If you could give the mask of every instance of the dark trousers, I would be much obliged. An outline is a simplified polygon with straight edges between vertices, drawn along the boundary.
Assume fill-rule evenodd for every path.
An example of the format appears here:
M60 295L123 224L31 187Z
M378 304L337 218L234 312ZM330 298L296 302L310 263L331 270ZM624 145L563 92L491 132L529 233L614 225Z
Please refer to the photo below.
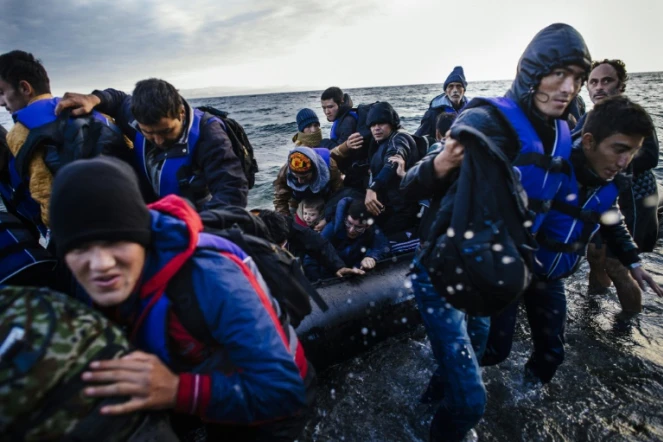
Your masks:
M534 350L526 365L526 369L544 383L550 382L557 370L564 360L564 335L566 316L566 302L564 280L546 282L535 282L526 291L523 299L526 309ZM511 305L499 314L492 317L488 341L484 355L481 361L481 366L495 365L505 360L510 355L515 328L519 301Z

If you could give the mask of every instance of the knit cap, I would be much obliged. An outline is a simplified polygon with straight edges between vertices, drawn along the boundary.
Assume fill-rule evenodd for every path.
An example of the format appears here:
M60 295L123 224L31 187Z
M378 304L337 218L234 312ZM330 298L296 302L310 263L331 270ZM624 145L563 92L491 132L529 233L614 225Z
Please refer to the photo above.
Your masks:
M305 108L300 110L297 114L296 119L298 127L299 132L303 132L306 127L311 124L316 123L320 124L319 120L315 112L309 108Z

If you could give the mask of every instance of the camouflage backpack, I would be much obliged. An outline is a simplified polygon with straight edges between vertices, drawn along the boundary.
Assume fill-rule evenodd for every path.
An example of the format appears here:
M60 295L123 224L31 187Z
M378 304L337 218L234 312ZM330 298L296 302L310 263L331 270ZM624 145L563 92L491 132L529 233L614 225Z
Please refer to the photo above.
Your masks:
M0 292L0 436L0 440L47 440L88 441L124 440L137 427L144 416L138 413L112 417L101 415L98 410L104 405L126 401L128 398L99 399L85 396L83 392L84 384L80 377L91 361L117 358L127 353L130 346L121 331L95 311L64 295L46 289L18 287L1 287Z

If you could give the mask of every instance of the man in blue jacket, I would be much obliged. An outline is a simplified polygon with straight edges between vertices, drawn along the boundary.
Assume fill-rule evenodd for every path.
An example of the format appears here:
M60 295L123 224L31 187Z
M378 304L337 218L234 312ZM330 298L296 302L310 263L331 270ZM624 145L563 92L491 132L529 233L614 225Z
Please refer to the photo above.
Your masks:
M94 108L113 117L126 136L134 142L134 166L139 176L144 197L149 202L174 194L187 198L201 211L229 205L246 207L248 191L248 182L239 158L235 154L223 122L218 118L194 108L182 98L174 86L163 80L152 78L138 82L131 96L113 89L97 90L88 95L67 93L57 107L56 112L73 107L72 115L90 112Z
M55 180L51 202L52 229L58 250L86 295L111 318L128 328L132 341L139 350L119 360L94 362L82 376L89 385L85 392L89 396L129 398L101 409L102 414L122 414L139 410L168 409L175 411L175 425L197 419L205 424L209 440L295 440L305 424L307 410L311 403L314 373L292 328L250 258L234 244L217 236L202 233L203 225L197 212L181 197L170 195L147 208L143 203L135 175L128 165L107 157L82 162L76 162L62 169Z
M447 113L457 115L468 102L465 92L467 87L467 83L462 66L456 66L446 79L443 88L445 92L431 100L429 108L424 115L420 125L415 134L419 136L426 136L429 140L429 144L433 144L436 139L436 125L438 117L442 114Z

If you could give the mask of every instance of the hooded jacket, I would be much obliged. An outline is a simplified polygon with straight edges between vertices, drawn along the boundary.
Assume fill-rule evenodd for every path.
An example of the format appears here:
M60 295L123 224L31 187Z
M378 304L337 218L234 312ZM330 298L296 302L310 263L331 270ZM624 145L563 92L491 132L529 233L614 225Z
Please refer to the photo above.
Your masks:
M443 113L450 113L458 115L463 109L469 101L465 94L463 97L459 107L457 110L444 92L431 100L429 107L422 118L420 126L414 134L418 136L426 136L435 141L436 134L437 117Z
M241 249L226 240L227 250L223 252L197 246L203 239L203 226L199 216L182 198L171 195L150 206L153 240L148 250L142 276L136 290L125 302L108 312L120 322L128 322L133 342L142 350L156 354L178 374L180 379L175 411L195 415L207 422L223 424L258 424L300 414L308 404L307 389L313 376L293 329L280 321L278 304L271 296L253 262ZM165 294L169 289L168 284L186 263L191 268L192 296L216 345L200 342L185 328L180 317L193 307L163 302L174 297Z
M323 197L325 200L342 188L343 184L343 180L340 172L333 158L329 158L329 165L314 149L303 146L297 146L290 152L300 152L312 159L315 169L312 183L300 184L291 176L287 162L280 170L276 179L273 183L274 189L274 206L276 211L287 216L291 216L291 210L294 211L301 200L315 195Z
M550 152L555 142L556 135L554 126L535 109L534 94L542 78L556 68L572 64L577 65L589 73L591 57L582 36L572 27L564 24L553 24L540 31L529 44L520 59L518 65L518 72L506 96L515 102L524 112L540 138L545 152ZM458 116L453 125L467 125L481 132L487 137L513 161L519 153L521 145L517 135L495 107L488 105L480 105L472 108L467 108ZM435 216L440 199L453 177L445 177L441 179L436 178L433 162L440 149L431 152L420 162L409 170L400 184L407 199L414 197L420 199L433 197L428 216ZM560 118L565 120L568 115L568 108Z
M321 234L321 236L329 241L333 246L342 260L344 261L346 267L358 267L364 257L370 257L378 261L385 258L389 253L390 250L389 241L377 226L373 225L369 226L364 233L353 239L348 237L345 222L350 204L352 203L352 198L343 198L339 203L336 209L334 220L326 225ZM316 280L321 277L325 277L330 274L322 270L317 263L307 257L305 264L307 275L311 275L312 279Z
M343 99L344 103L340 106L335 120L330 131L330 138L322 140L321 146L330 149L330 150L346 142L350 135L357 130L358 119L356 113L352 112L353 104L351 97L346 92Z
M201 124L197 143L193 152L188 143L195 110L183 99L186 110L185 131L178 143L166 150L162 150L146 140L143 151L145 168L140 169L137 159L134 165L142 182L142 189L147 201L153 201L164 195L159 195L161 172L167 159L173 159L190 156L188 163L190 168L185 175L190 187L191 198L199 211L232 205L246 208L248 191L248 182L240 161L234 153L231 142L220 120L214 118L204 119L209 124ZM139 134L138 124L131 111L131 96L114 89L93 92L101 101L97 108L115 118L125 135L134 141ZM182 177L170 177L174 182Z

